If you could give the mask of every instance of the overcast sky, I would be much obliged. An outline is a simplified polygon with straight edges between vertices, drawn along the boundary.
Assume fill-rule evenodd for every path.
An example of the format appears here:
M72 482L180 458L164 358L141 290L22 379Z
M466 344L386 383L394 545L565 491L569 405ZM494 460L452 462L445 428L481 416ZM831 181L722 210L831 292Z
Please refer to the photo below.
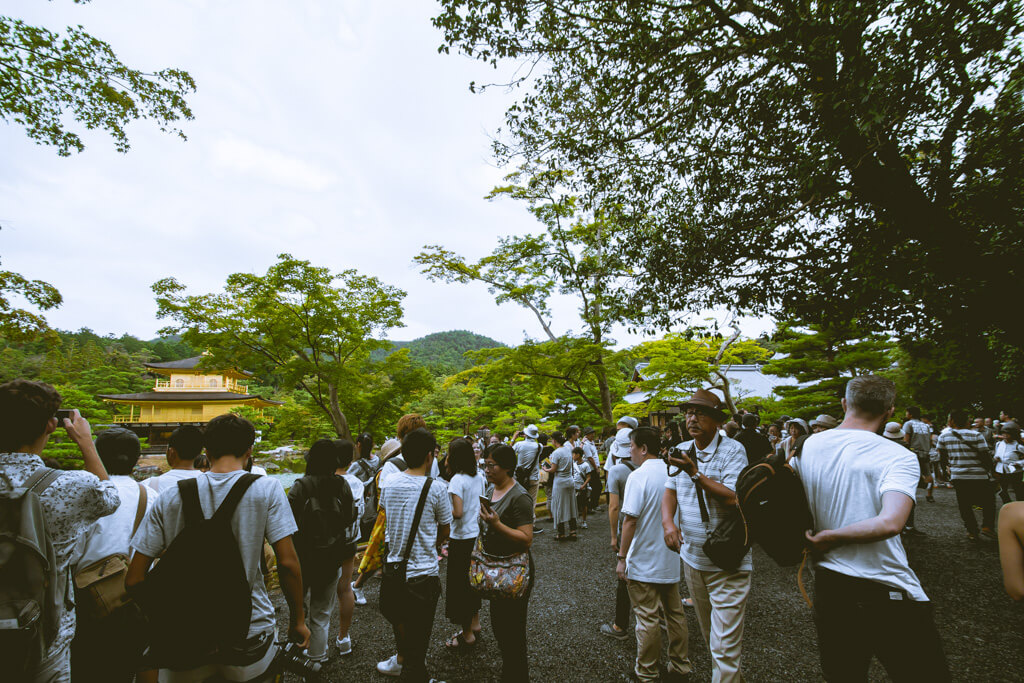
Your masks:
M427 0L280 2L225 0L97 0L81 6L68 0L7 0L4 12L50 29L79 24L111 45L125 64L148 71L172 66L190 71L199 88L189 100L196 119L183 125L189 141L159 132L152 123L138 122L128 127L132 150L119 155L106 133L85 134L86 151L66 159L28 139L19 126L0 123L0 255L3 267L56 285L64 296L64 306L46 315L53 327L152 337L160 327L150 284L174 275L194 293L218 291L231 271L265 272L282 251L334 270L354 268L405 289L405 328L389 332L392 339L409 339L442 330L467 329L512 345L542 332L532 314L512 305L497 306L484 286L431 283L419 274L411 259L426 244L441 244L474 259L489 253L499 236L536 230L538 226L521 205L482 198L508 171L494 166L489 145L514 95L496 89L480 96L468 92L469 81L490 82L502 74L461 56L437 54L442 35L429 22L438 5ZM566 300L555 306L557 332L577 325L572 304ZM743 325L748 334L760 333L766 324L751 321Z

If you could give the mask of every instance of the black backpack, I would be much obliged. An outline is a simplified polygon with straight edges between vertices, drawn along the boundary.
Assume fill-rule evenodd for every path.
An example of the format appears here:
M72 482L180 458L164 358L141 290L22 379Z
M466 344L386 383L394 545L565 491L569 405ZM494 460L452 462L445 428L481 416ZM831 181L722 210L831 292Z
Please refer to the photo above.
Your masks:
M306 497L302 508L296 520L298 527L294 540L306 584L319 583L341 567L343 551L348 541L349 531L356 517L356 509L350 486L344 478L330 475L323 477L304 477L298 480L294 486L300 487L299 495Z
M782 566L793 566L802 561L806 544L805 532L813 527L813 520L803 485L783 454L772 454L748 466L739 474L736 491L740 508L746 521L751 540L759 544L776 563ZM799 457L806 436L800 436L793 457Z
M219 656L236 648L247 639L251 618L251 588L231 521L240 500L259 475L243 473L210 519L205 519L199 501L197 480L193 478L178 482L186 524L144 581L129 591L148 621L149 661L156 667L184 670L218 661Z
M64 610L69 578L58 573L55 551L48 533L39 497L60 475L61 471L44 467L38 469L19 487L0 495L0 626L0 659L5 675L16 681L35 678L30 674L45 657L46 652L58 634L60 618Z

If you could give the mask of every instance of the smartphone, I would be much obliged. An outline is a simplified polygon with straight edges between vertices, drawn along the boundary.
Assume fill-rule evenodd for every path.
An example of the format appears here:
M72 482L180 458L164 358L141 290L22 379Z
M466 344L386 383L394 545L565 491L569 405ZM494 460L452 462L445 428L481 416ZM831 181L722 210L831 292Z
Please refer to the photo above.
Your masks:
M492 510L492 503L490 499L484 496L479 496L481 506L485 507L488 511Z
M57 420L58 427L64 427L64 419L73 420L73 410L69 409L61 409L57 411L55 416Z

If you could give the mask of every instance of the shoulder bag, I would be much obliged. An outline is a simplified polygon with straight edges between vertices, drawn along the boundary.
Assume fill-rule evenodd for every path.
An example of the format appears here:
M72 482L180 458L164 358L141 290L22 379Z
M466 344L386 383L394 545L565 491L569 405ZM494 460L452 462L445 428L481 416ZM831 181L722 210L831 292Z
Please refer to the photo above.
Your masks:
M542 448L542 447L538 441L536 454L532 463L527 467L517 467L515 474L515 480L525 489L529 489L531 473L538 464Z
M526 594L531 582L531 572L529 551L503 556L492 555L483 550L483 538L485 534L480 534L470 557L469 576L469 586L483 598L492 599L520 599ZM491 533L489 528L485 533Z
M125 578L129 562L128 555L117 553L101 559L77 572L74 577L74 585L78 592L76 597L78 609L96 619L104 618L130 601L125 586ZM134 536L146 512L147 500L147 487L138 483L140 491L139 500L131 535Z
M736 571L739 567L750 549L750 540L746 522L741 509L737 506L730 507L724 519L714 530L710 529L710 519L702 486L698 483L694 482L702 521L708 534L702 549L706 556L716 565L726 571ZM695 449L692 444L689 453L691 460L697 462Z

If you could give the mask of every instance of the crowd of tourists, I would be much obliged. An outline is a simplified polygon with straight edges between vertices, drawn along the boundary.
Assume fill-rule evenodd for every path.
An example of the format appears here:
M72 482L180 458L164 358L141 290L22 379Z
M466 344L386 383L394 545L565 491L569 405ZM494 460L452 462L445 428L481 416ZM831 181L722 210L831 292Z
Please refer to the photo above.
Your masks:
M354 651L350 630L367 581L380 577L379 610L393 628L395 654L377 664L379 673L412 681L433 681L425 663L439 600L455 632L437 641L452 652L475 648L481 633L481 601L489 600L490 628L500 650L502 680L529 681L527 614L536 574L530 546L544 528L535 511L547 507L555 540L573 542L605 496L617 580L613 619L599 628L609 638L637 641L633 675L640 681L687 680L693 671L685 610L690 606L711 656L711 681L741 681L744 619L753 570L749 538L764 532L744 511L752 477L791 473L807 516L796 541L815 562L814 607L822 672L828 681L866 681L873 656L895 681L951 679L928 597L908 562L900 534L920 533L913 515L920 489L931 503L935 487L953 487L968 538L978 543L999 539L1006 591L1015 599L1024 598L1024 450L1018 423L1005 413L990 421L953 409L940 427L913 406L894 422L895 389L887 379L865 375L847 383L842 420L828 415L763 424L756 413L730 414L716 394L700 389L681 406L680 419L658 429L627 415L602 433L573 425L547 434L532 424L507 437L485 429L439 445L420 415L405 415L378 449L369 433L349 440L321 438L308 450L305 474L288 490L252 465L255 429L233 413L173 431L166 450L169 471L139 483L132 477L142 449L134 432L116 426L96 434L77 410L60 410L61 396L47 384L18 380L0 385L0 648L7 681L274 681L285 669L312 676L324 661ZM83 470L62 470L39 456L58 428L81 450ZM271 589L275 573L288 610L288 632L279 636ZM663 631L667 640L667 670L661 670ZM1004 506L996 525L996 486Z

